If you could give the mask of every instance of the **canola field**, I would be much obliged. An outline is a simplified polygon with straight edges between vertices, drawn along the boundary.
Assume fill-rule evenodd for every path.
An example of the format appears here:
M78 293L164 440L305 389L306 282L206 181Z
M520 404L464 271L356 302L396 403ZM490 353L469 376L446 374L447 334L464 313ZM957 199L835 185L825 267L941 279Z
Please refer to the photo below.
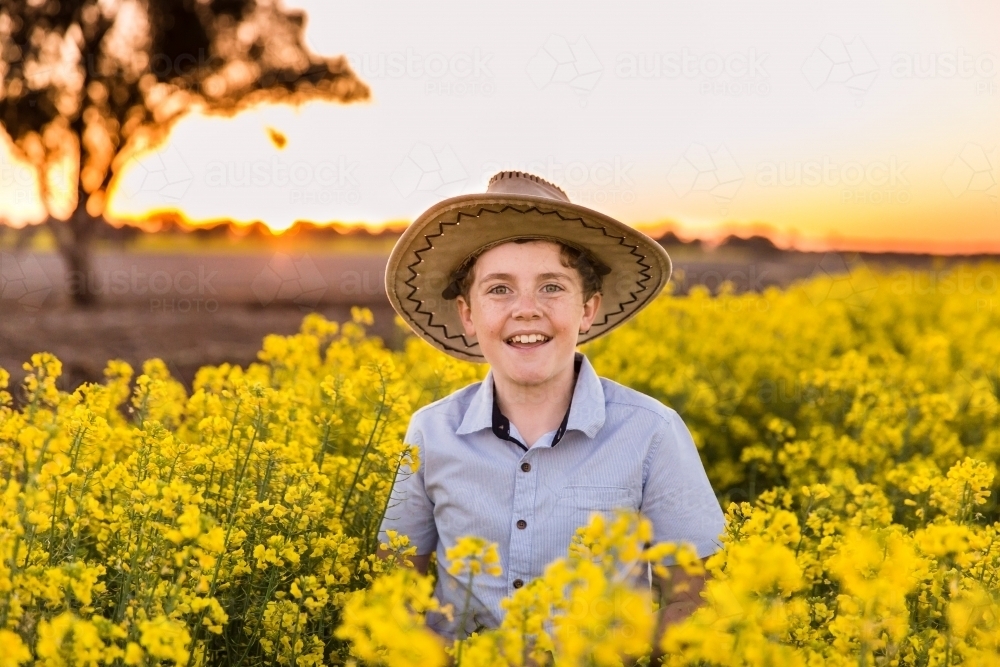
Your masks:
M634 515L594 516L561 559L507 600L505 623L447 647L423 626L423 615L435 606L432 580L405 566L406 536L393 535L393 558L376 558L377 532L399 466L419 466L417 451L402 441L411 411L483 377L487 368L451 360L415 338L397 352L364 333L372 315L360 309L343 325L308 314L298 335L266 337L257 364L201 368L190 394L154 359L136 371L123 362L108 362L103 383L59 390L60 361L44 352L31 357L23 387L11 387L0 369L0 667L131 665L577 665L646 664L655 645L669 665L1000 665L1000 547L995 474L1000 448L1000 265L983 264L925 273L870 273L820 278L763 294L664 295L627 326L583 348L599 374L652 395L678 411L690 428L727 516L724 549L709 559L703 605L687 620L657 634L653 594L623 585L628 571L649 563L661 573L667 556L693 573L702 566L682 545L646 545L650 525ZM496 547L469 535L439 564L462 578L497 576Z

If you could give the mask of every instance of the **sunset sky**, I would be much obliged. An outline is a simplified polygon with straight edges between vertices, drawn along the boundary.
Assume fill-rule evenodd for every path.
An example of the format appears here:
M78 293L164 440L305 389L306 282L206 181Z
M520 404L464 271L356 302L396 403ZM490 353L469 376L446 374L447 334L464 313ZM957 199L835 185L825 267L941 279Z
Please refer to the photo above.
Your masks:
M313 50L328 55L345 53L374 96L368 104L259 107L231 119L191 116L179 123L165 147L132 161L120 175L108 212L116 218L140 217L152 210L177 210L193 222L218 219L260 220L279 230L297 221L406 224L434 201L456 194L483 191L490 176L501 168L529 170L565 188L571 199L652 231L670 225L685 237L717 238L724 233L768 232L779 244L802 248L887 249L947 252L1000 251L1000 4L981 0L955 2L579 3L436 3L433 13L414 3L335 3L297 0L308 11L307 40ZM25 219L37 216L11 158L1 156L0 213L16 208Z

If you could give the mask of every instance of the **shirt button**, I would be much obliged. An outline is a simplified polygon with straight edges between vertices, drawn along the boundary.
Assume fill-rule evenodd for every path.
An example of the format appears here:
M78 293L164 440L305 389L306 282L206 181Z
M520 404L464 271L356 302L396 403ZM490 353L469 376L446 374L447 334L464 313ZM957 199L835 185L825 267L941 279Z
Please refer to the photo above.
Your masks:
M525 462L521 464L521 470L525 472L529 472L531 469L531 467L530 463Z
M513 588L518 589L522 587L524 583L521 579L516 579L512 582Z
M527 525L526 521L522 519L523 520L518 520L516 526L520 529L525 529Z

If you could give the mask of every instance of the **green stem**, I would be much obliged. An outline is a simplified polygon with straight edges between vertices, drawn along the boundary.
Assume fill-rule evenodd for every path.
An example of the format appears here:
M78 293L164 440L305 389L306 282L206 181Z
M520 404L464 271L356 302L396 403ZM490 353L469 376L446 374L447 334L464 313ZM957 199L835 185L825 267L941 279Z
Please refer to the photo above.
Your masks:
M386 406L386 394L384 378L382 379L382 394L376 416L374 425L359 459L357 467L342 508L339 518L342 522L345 515L361 472L362 467L373 442L384 410Z
M458 650L456 658L456 667L461 667L461 659L464 643L461 643L466 637L458 638L458 632L465 633L466 621L469 608L471 601L473 577L474 576L470 568L470 570L465 598L461 618L461 622L459 630L456 634L456 636L460 642L458 646Z

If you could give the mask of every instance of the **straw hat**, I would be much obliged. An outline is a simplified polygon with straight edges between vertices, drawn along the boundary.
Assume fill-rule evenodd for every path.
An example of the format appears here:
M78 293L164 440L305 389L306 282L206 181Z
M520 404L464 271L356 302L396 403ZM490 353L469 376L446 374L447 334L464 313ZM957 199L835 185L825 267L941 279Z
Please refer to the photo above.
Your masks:
M390 254L386 271L386 290L392 305L416 334L441 351L466 361L485 362L475 336L465 336L454 297L453 274L465 261L498 244L520 238L542 239L561 242L586 252L603 265L602 303L590 329L579 337L580 344L602 336L632 318L661 292L671 274L671 260L662 246L644 234L616 220L591 209L571 203L563 190L536 176L516 171L503 171L491 178L486 193L455 196L433 205L405 230Z

